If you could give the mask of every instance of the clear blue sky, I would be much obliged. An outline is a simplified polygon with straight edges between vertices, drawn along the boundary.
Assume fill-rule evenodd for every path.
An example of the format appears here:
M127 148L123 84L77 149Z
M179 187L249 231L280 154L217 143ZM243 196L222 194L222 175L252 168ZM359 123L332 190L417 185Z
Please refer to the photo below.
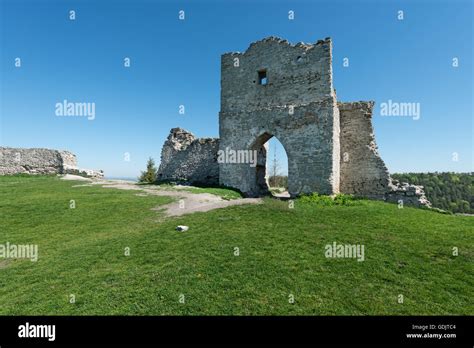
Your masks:
M334 84L339 101L372 100L376 102L373 122L379 150L391 172L422 171L473 171L473 54L473 1L297 1L150 1L92 1L0 0L1 90L1 144L5 146L67 149L77 154L80 167L104 169L108 176L132 177L138 175L150 155L159 162L161 147L171 127L181 126L200 136L217 137L220 84L220 55L225 52L246 50L250 43L268 36L278 36L293 42L314 42L329 36L333 41ZM93 120L55 117L55 104L64 100L96 103L96 116ZM380 103L390 100L401 102L417 102L421 104L421 118L416 121L407 117L380 117ZM123 57L131 57L131 68L123 68ZM68 20L69 10L76 10L76 21ZM186 106L186 115L177 113L180 103ZM186 20L179 21L177 12L185 10ZM397 20L397 10L404 10L404 21ZM15 68L15 57L21 57L22 68ZM288 20L288 10L295 11L295 20ZM452 67L453 56L459 59L459 68ZM349 67L343 67L343 57L349 57ZM459 161L452 161L453 152L458 153ZM125 152L130 153L130 162L124 161Z

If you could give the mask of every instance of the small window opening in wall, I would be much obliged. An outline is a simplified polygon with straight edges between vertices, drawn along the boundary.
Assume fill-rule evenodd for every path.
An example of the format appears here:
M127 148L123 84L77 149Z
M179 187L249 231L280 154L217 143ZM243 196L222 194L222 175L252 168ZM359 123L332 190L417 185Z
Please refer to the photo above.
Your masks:
M258 71L258 80L260 85L267 85L268 81L267 74L266 70L262 70Z

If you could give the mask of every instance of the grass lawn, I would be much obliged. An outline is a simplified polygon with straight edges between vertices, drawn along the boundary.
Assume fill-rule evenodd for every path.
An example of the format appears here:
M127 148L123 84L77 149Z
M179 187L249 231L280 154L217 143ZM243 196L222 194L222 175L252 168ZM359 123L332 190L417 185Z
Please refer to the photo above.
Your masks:
M288 209L288 203L269 198L260 205L237 206L164 220L151 208L170 202L170 198L157 196L137 197L138 192L97 187L71 187L83 183L60 180L54 177L0 177L0 244L38 244L39 258L37 262L24 259L0 259L0 315L112 315L116 314L145 315L410 315L473 314L474 280L473 260L474 248L474 217L445 215L439 213L378 202L360 201L351 206L322 206L296 201L293 209ZM345 244L364 244L366 261L359 262L355 259L325 258L325 245L335 242ZM189 232L175 232L176 225L189 225ZM459 256L453 256L453 247L459 248ZM75 209L70 208L70 200L75 200ZM125 248L130 248L130 256L125 256ZM75 303L70 303L70 294L75 296ZM403 295L403 303L398 303L399 295Z

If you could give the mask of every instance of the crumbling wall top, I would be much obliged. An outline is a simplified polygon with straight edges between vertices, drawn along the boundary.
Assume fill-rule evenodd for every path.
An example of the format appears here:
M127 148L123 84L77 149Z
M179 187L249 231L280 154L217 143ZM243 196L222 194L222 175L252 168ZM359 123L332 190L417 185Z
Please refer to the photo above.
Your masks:
M372 113L373 107L376 103L373 101L357 101L353 102L338 102L338 106L339 110L343 111L358 110L366 111L371 117Z
M167 141L170 145L174 149L178 151L184 149L192 143L196 138L192 133L185 130L181 128L177 127L178 128L173 128L170 130L170 134L168 136Z
M230 56L239 55L243 55L255 48L264 45L271 44L275 44L284 45L293 48L302 48L307 51L314 48L314 47L319 46L325 44L331 44L331 38L327 37L323 40L318 40L314 43L299 42L295 44L291 44L288 40L284 39L275 36L271 36L263 39L252 42L249 46L244 52L236 51L226 52L221 56L232 55Z

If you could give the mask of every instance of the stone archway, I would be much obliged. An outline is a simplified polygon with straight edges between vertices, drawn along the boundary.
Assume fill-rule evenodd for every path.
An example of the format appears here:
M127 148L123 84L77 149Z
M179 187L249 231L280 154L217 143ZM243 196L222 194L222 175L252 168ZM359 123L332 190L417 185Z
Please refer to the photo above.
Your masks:
M254 140L254 142L249 146L249 150L256 151L257 155L257 159L255 171L255 179L249 179L254 181L254 187L251 188L251 192L253 192L255 196L263 195L267 195L270 193L267 181L266 174L266 161L268 150L267 144L268 140L274 136L269 133L264 132Z
M255 187L251 189L255 196L259 196L270 195L270 192L268 178L269 178L267 170L268 144L271 139L276 139L282 146L287 156L287 161L290 161L288 154L285 147L278 137L270 133L265 131L259 135L249 147L250 151L256 151L257 155L257 160L255 168ZM288 174L288 182L291 183L289 172Z

